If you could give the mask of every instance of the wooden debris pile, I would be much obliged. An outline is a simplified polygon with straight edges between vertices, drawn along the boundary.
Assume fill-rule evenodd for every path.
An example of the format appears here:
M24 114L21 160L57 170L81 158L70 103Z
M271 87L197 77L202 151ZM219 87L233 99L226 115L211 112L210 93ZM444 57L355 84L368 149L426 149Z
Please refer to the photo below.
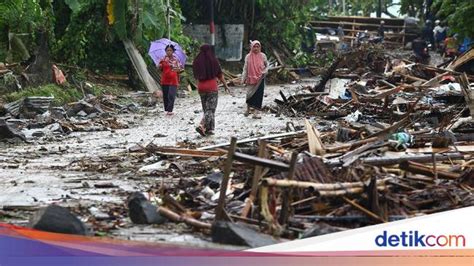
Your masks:
M460 140L448 141L439 148L437 143L449 137L440 134L418 133L416 148L408 147L401 152L392 141L394 131L402 126L406 127L413 122L406 118L370 136L360 134L345 142L329 142L328 134L336 134L336 130L322 134L308 121L306 131L295 132L238 141L234 139L229 143L196 149L156 147L152 145L129 150L145 159L153 155L160 157L154 167L142 167L142 175L160 177L160 181L149 192L159 198L166 199L161 206L179 214L173 221L184 221L188 218L197 219L201 222L197 228L213 235L213 226L223 222L244 225L253 230L288 239L313 236L377 223L390 221L473 205L473 156L472 134L455 134ZM200 165L199 172L193 166ZM178 202L170 203L171 198ZM229 240L228 244L236 244Z
M448 69L412 63L406 60L396 59L391 59L373 47L362 47L336 59L333 65L326 71L318 85L312 88L302 88L302 92L295 95L285 95L282 91L280 99L275 99L276 106L270 108L273 112L293 116L314 116L329 119L335 119L344 117L355 122L361 119L389 123L399 119L408 114L436 120L434 124L441 123L443 119L450 119L449 115L456 114L464 117L469 110L463 108L467 102L470 107L473 103L469 83L474 81L474 76L467 75Z
M298 116L303 114L314 118L306 121L306 130L242 140L233 139L228 143L199 148L193 147L169 148L149 146L137 148L129 151L140 156L149 164L141 168L143 176L160 177L160 181L149 192L162 201L161 206L179 215L173 221L196 219L204 224L190 225L212 235L212 239L221 243L254 245L243 240L246 234L239 226L255 231L255 239L260 237L257 232L290 239L312 236L474 205L473 187L474 183L474 122L472 118L472 76L447 69L415 64L401 60L390 60L377 54L375 61L385 58L382 70L376 72L377 64L364 68L366 72L343 73L343 69L335 67L328 82L333 87L320 91L313 88L303 93L288 96L283 93L272 111ZM240 231L237 238L222 239L214 234L225 229L231 236ZM332 81L335 74L348 81L341 86ZM156 159L148 161L151 156Z

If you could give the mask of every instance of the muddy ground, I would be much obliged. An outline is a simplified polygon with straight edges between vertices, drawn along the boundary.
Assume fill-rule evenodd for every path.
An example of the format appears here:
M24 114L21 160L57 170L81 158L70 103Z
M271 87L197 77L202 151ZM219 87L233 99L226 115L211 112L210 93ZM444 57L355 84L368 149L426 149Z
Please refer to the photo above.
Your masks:
M202 114L199 96L195 91L182 98L178 98L175 107L175 115L171 117L166 116L160 105L154 108L146 108L137 113L120 115L120 119L129 125L128 129L94 132L84 132L74 133L64 136L49 136L31 139L31 143L15 145L1 144L0 159L0 186L3 190L0 194L0 204L4 211L0 218L4 222L25 226L34 209L53 203L71 207L87 224L96 223L104 225L104 230L95 231L96 235L105 235L117 238L158 242L162 241L199 246L216 246L210 242L210 237L194 233L187 225L170 223L158 226L141 226L132 224L126 213L126 200L131 191L146 191L162 182L175 182L168 179L164 180L159 176L149 176L137 172L135 168L123 162L111 163L120 170L110 172L105 169L88 170L83 166L99 162L105 157L111 157L127 150L137 144L146 145L152 142L159 146L174 146L184 142L203 146L228 142L233 135L239 138L253 137L286 131L287 122L292 122L296 128L303 125L303 120L299 118L280 117L270 113L261 113L261 119L254 119L244 116L245 96L245 88L233 87L233 96L220 92L216 118L215 136L202 138L195 131L195 127L200 121ZM294 84L267 86L263 105L271 105L281 90L287 94L301 90L301 86L314 85L317 80L310 79ZM98 188L94 186L110 182L112 187ZM156 162L151 158L149 165Z

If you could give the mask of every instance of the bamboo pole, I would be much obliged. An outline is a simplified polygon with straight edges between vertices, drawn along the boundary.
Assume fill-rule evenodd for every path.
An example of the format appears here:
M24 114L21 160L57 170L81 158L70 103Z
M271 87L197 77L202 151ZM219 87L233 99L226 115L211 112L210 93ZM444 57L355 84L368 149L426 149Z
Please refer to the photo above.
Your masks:
M159 213L172 221L177 222L183 222L194 227L201 229L205 229L210 230L212 226L211 224L200 221L197 220L191 217L188 217L184 215L180 215L170 210L165 207L159 207L158 210Z
M386 223L387 221L379 216L368 210L354 201L349 199L345 197L342 199L352 206L375 220L379 221L380 222Z
M407 161L400 164L400 168L403 170L416 174L421 174L427 176L432 177L435 179L439 178L441 179L445 179L454 180L460 177L460 174L454 173L449 172L437 169L434 164L433 168L428 167L422 164Z
M262 180L262 185L265 186L287 187L298 188L312 188L318 191L326 191L343 190L351 188L359 188L364 187L365 184L362 182L352 182L336 183L330 184L301 181L291 180L281 180L270 178L266 178ZM382 184L389 180L393 178L386 178L377 181L377 184Z
M325 191L324 190L320 191L316 191L317 195L306 198L293 203L290 205L295 206L304 203L310 202L317 199L317 198L328 197L337 197L356 194L360 194L364 192L364 188L362 187L356 187L354 188L349 188L341 190ZM388 188L384 185L378 185L377 188L378 191L382 191Z

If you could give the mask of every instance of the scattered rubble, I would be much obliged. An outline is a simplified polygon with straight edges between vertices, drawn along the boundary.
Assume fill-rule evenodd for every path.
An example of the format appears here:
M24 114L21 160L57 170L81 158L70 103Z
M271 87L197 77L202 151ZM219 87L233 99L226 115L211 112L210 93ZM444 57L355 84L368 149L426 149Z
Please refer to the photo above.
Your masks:
M128 203L129 216L132 221L137 224L161 224L166 222L166 218L161 216L158 211L158 207L150 203L141 192L136 192L130 196Z
M298 132L237 141L198 148L143 147L132 152L146 156L161 156L156 171L146 173L163 177L180 178L175 184L156 185L160 195L180 199L181 212L200 211L202 223L187 223L196 228L208 228L203 223L213 220L211 233L213 241L250 246L259 246L249 241L259 239L251 227L257 224L260 231L281 238L291 239L317 235L473 205L471 181L474 133L469 108L473 77L447 69L418 64L392 58L377 47L363 47L342 57L329 70L325 84L304 88L301 93L287 96L282 92L276 106L268 109L280 115L315 117L315 122L306 121L306 130ZM196 163L204 167L198 171L190 166ZM443 89L442 84L447 84L455 88ZM166 201L162 206L169 207Z
M222 221L219 221L212 225L212 241L219 243L236 245L245 246L253 248L275 244L280 243L268 235L266 235L258 232L248 227L248 226L237 223L226 222Z
M26 141L26 139L25 135L21 132L14 128L10 125L3 119L0 119L0 140L5 139L9 139L16 138Z
M292 94L282 91L280 97L266 110L278 116L305 117L304 123L297 124L287 123L287 132L275 132L238 140L232 137L229 142L196 144L188 140L180 142L174 147L142 142L106 155L87 155L61 167L63 171L93 172L113 176L106 181L87 178L76 181L77 189L92 188L106 194L113 190L123 200L128 199L128 213L125 205L114 205L109 212L102 212L99 208L86 210L88 221L105 233L130 224L128 218L135 224L151 224L155 227L180 226L218 243L256 247L298 238L309 237L474 205L473 186L474 123L473 114L472 75L445 68L412 63L408 60L394 57L377 45L361 47L339 56L316 86L307 86ZM137 94L124 103L117 98L87 98L59 109L33 109L36 114L35 118L25 118L21 107L8 106L9 123L23 127L28 137L83 131L116 129L127 127L112 114L136 111L137 104L148 105L147 94ZM139 186L124 190L118 184L122 177L141 181L145 179L152 183L143 192ZM172 133L162 132L154 136L160 138Z
M37 211L30 219L30 227L38 230L51 232L68 234L87 235L90 233L84 223L71 213L65 208L60 206L55 205L51 205Z
M63 107L53 107L54 97L27 97L3 106L3 117L0 117L4 128L2 134L3 138L9 138L17 136L24 140L34 138L49 136L57 134L61 135L74 132L108 131L126 128L129 126L118 119L115 114L132 112L136 112L142 107L156 105L156 99L149 93L142 92L138 93L133 93L128 96L117 97L106 95L100 97L88 96L78 102L70 103ZM20 132L12 133L15 129L5 127L4 125L15 124ZM22 134L27 136L21 137Z

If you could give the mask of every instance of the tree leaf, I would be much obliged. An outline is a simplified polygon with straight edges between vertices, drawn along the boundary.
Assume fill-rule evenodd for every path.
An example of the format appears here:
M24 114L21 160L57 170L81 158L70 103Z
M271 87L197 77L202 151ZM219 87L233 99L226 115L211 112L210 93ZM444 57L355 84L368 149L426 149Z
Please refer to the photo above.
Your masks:
M127 12L127 0L115 0L114 3L114 12L115 22L113 26L115 30L116 33L121 40L125 39L127 36L126 14Z
M152 13L147 10L144 10L142 14L142 22L145 27L154 27L158 28L162 26L158 23L159 18L157 17Z
M80 11L82 6L81 5L79 1L77 0L64 0L64 1L74 13L76 13Z

